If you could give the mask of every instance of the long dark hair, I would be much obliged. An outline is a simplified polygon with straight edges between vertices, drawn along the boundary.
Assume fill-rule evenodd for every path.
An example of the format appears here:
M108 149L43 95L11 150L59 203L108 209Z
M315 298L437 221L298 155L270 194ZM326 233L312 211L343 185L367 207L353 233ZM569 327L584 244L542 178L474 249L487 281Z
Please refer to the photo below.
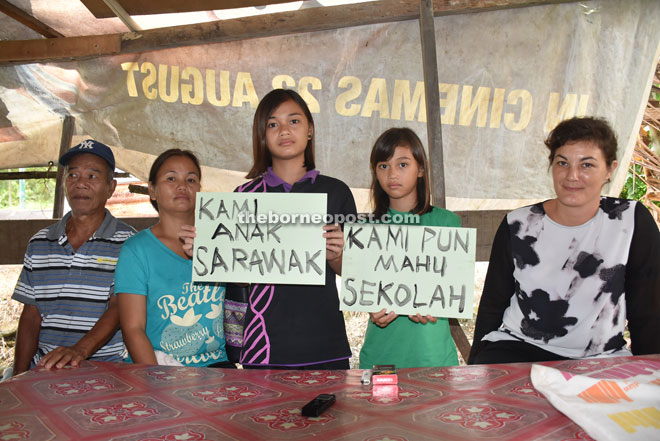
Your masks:
M374 206L374 215L378 218L382 217L388 210L390 203L389 196L382 188L377 178L376 167L378 163L389 160L393 155L397 147L409 147L418 165L419 169L423 171L423 175L417 179L417 203L411 213L421 215L431 210L430 200L429 181L428 175L429 171L428 160L421 141L414 131L408 128L391 128L382 133L376 141L372 149L370 159L370 167L372 176L371 195Z
M160 154L153 163L150 171L148 181L152 186L156 186L156 181L157 175L160 169L169 158L177 156L181 156L189 158L196 166L199 176L200 182L202 177L200 164L198 159L192 151L175 148L174 149L170 149ZM157 201L150 198L150 201L152 205L157 212L159 211Z
M252 135L253 139L253 166L245 177L249 179L255 178L266 172L268 167L272 165L272 157L266 145L266 128L268 123L268 119L281 104L287 101L292 101L299 105L308 121L309 125L313 128L314 124L312 115L305 101L297 92L287 89L274 89L262 98L254 115ZM308 140L304 155L304 167L308 170L313 170L315 167L314 154L314 135Z

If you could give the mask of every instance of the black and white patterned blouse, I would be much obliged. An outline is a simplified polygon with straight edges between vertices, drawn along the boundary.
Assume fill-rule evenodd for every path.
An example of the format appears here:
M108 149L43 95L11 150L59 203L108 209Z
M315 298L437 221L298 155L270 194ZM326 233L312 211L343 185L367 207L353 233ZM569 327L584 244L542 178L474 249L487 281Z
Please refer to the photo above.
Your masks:
M660 232L645 206L633 201L602 197L597 215L583 225L571 227L560 225L547 216L541 203L515 210L505 217L494 239L488 272L478 314L471 361L482 346L482 341L521 340L562 356L572 358L606 355L629 355L623 335L628 319L632 343L632 353L660 353Z

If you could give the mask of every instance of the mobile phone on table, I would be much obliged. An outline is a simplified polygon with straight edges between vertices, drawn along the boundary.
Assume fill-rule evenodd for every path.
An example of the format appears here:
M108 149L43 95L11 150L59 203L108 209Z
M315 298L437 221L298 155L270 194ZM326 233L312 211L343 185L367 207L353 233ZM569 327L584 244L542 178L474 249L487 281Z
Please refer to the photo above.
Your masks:
M318 417L326 410L337 400L334 394L320 394L302 408L302 415L308 417Z

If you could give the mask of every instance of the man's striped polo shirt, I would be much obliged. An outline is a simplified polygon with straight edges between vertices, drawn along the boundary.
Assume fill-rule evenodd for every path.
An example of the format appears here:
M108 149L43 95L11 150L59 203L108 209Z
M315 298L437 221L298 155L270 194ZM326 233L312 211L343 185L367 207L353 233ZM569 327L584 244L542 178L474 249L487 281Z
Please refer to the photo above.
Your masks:
M121 247L125 240L136 232L132 227L118 220L106 208L106 215L99 229L76 252L68 241L65 228L71 212L58 222L41 230L30 239L24 259L24 266L11 299L37 307L42 318L38 349L33 359L34 364L47 353L59 346L71 347L93 327L107 308L114 281L114 272ZM124 346L120 330L89 359L99 361L120 361L124 352Z

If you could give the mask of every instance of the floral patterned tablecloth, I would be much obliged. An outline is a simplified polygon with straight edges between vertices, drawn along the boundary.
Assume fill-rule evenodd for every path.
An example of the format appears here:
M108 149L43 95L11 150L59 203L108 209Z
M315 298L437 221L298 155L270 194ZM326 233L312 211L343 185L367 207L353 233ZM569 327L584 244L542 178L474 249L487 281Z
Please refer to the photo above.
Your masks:
M404 369L398 371L399 384L395 393L377 393L360 382L362 371L293 371L235 370L136 365L117 363L85 362L79 367L54 370L35 369L0 385L0 440L140 440L144 441L205 440L355 440L375 441L432 440L590 440L580 428L559 412L530 384L530 364ZM567 371L596 376L639 359L660 360L660 355L543 363ZM319 393L335 393L336 404L318 418L301 417L301 407Z

